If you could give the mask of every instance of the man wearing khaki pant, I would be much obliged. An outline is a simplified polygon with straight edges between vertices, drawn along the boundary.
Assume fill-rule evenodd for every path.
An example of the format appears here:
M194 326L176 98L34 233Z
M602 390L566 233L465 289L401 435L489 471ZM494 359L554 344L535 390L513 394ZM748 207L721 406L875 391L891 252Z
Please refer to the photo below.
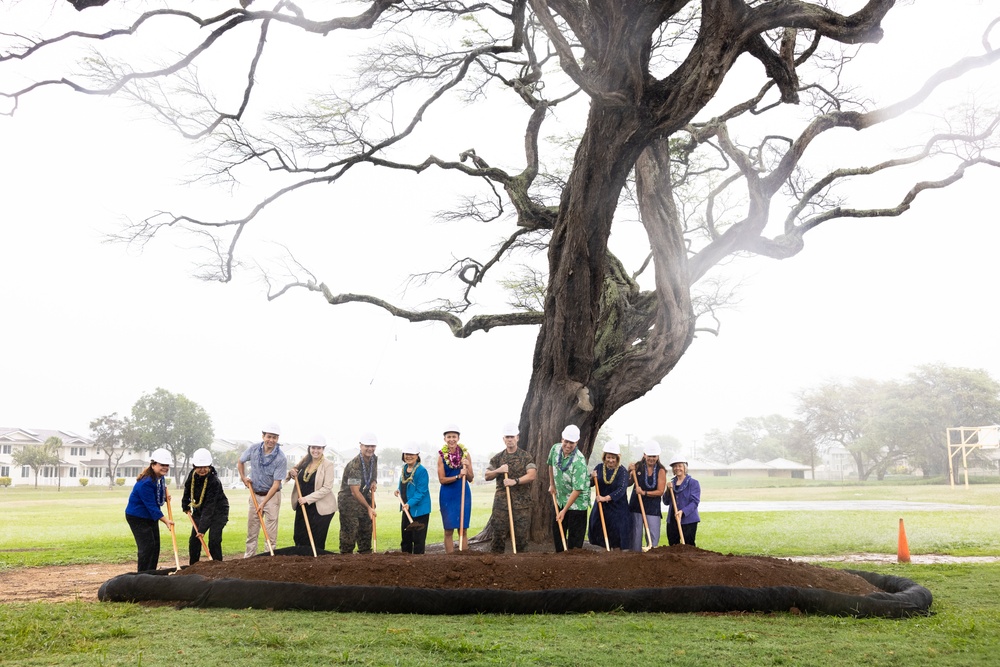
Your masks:
M262 430L262 441L252 446L241 454L237 467L242 481L254 495L264 517L265 534L270 537L272 549L275 545L278 529L278 522L281 499L281 484L287 473L287 460L278 443L280 427L273 423L264 426ZM248 502L247 540L244 559L256 555L261 525L254 504L255 498L251 497ZM250 475L246 471L246 463L250 464Z

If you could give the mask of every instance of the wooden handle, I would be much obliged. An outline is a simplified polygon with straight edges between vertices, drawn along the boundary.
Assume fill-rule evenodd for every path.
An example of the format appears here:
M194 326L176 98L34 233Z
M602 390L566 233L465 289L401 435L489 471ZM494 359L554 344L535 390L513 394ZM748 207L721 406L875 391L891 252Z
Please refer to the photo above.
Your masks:
M606 550L606 551L610 551L608 536L603 509L603 503L598 499L596 500L598 507L603 534ZM597 496L601 495L600 494L598 486Z
M568 549L565 537L565 533L561 521L558 517L559 509L555 491L553 488L553 492L551 495L553 502L555 510L556 516L556 520L559 528L560 536L562 544L564 551L568 550Z
M314 557L318 557L314 539L305 505L300 503L297 509L302 512L303 518ZM294 477L296 490L299 499L303 498L298 477L296 474Z
M679 536L680 545L685 545L685 541L681 526L680 517L679 515L672 481L668 480L668 487L670 491L671 500L671 504Z
M265 543L271 556L274 556L274 553L271 541L266 527L263 513L259 504L256 499L256 495L251 485L247 487L249 491L251 499L255 508L256 513L258 517L260 526L264 534L265 539Z
M508 510L509 527L513 551L514 555L517 553L516 540L514 529L512 506L510 491L510 486L504 485ZM504 480L508 480L508 473L504 472Z
M206 556L209 560L213 560L206 543L203 537L199 533L197 525L193 518L192 514L188 514L189 518L197 536L201 543L203 547L204 552Z
M651 544L651 535L647 518L644 509L643 496L638 493L640 488L635 470L633 467L632 474L636 490L636 496L639 502L640 511L643 521L647 545L651 549L654 545Z
M172 540L174 556L175 556L175 563L176 571L180 569L179 557L177 543L175 526L174 525L171 504L171 497L168 492L166 495L166 501L168 517L170 524L170 529Z

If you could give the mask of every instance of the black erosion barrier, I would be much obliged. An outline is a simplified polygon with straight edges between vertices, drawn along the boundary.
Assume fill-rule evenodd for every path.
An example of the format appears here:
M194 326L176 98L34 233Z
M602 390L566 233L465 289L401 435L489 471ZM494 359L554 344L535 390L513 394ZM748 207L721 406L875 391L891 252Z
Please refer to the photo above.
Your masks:
M207 579L199 575L165 576L173 570L160 570L153 573L124 574L106 581L99 590L98 599L107 602L171 601L182 607L422 614L426 615L497 614L550 614L621 611L635 613L719 613L742 612L765 613L794 611L842 616L900 618L928 614L933 599L929 590L906 578L848 569L881 590L874 594L860 596L815 589L786 586L747 588L715 585L633 589L566 589L523 591L364 586L321 586L297 583L235 579Z

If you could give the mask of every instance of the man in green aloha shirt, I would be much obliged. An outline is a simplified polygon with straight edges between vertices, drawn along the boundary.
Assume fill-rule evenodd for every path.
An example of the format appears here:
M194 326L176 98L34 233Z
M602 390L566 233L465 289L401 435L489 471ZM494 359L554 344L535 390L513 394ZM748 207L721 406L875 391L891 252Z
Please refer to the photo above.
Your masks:
M574 425L569 425L562 431L562 441L551 448L547 461L549 467L550 481L549 494L555 494L559 510L553 520L552 529L555 551L559 552L563 551L563 537L569 549L582 548L587 528L587 511L590 505L590 482L586 460L577 447L580 436L580 429Z

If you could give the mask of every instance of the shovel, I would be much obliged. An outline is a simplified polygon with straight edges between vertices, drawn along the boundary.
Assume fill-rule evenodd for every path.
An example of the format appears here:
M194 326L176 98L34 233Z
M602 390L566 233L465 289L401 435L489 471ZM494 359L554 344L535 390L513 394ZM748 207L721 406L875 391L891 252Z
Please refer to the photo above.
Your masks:
M211 555L208 548L203 536L199 533L197 525L193 518L192 514L188 511L187 515L189 518L197 536L202 545L205 554L209 560L214 560Z
M302 512L302 516L307 532L314 558L318 557L314 539L305 505L299 504L297 510ZM301 499L302 497L301 487L299 482L298 475L294 475L295 485L298 498Z
M635 470L633 467L632 474L636 491L636 496L638 499L645 532L647 546L641 548L643 552L650 550L652 548L651 539L651 535L647 518L644 509L643 497L638 493L640 488Z
M512 509L512 504L510 491L510 487L505 485L506 499L507 503L509 524L513 553L517 555L517 549ZM508 473L504 472L504 480L508 479Z
M676 523L679 536L680 545L686 545L682 529L681 528L680 517L677 508L676 499L673 487L673 481L669 479L667 485L669 489L671 498L671 508L674 514L674 518Z
M271 556L274 556L274 552L270 538L266 527L263 513L257 500L256 495L250 483L247 483L248 490L258 518L260 526L264 534L265 543Z
M598 497L595 501L597 505L599 513L606 551L610 551L609 541L603 508L603 504ZM599 487L597 484L597 476L595 472L593 477L595 484L596 493L599 497L600 491Z
M176 570L179 571L180 567L178 550L176 536L176 530L174 525L171 504L171 497L168 492L166 495L166 502L168 518L170 522L170 530L172 539Z
M426 525L420 522L415 522L408 510L404 505L400 498L400 505L407 518L410 523L402 530L408 531L422 530Z
M562 521L557 517L560 510L558 504L555 490L553 489L551 495L555 510L557 522L564 552L568 550L565 535L565 531L563 527Z

